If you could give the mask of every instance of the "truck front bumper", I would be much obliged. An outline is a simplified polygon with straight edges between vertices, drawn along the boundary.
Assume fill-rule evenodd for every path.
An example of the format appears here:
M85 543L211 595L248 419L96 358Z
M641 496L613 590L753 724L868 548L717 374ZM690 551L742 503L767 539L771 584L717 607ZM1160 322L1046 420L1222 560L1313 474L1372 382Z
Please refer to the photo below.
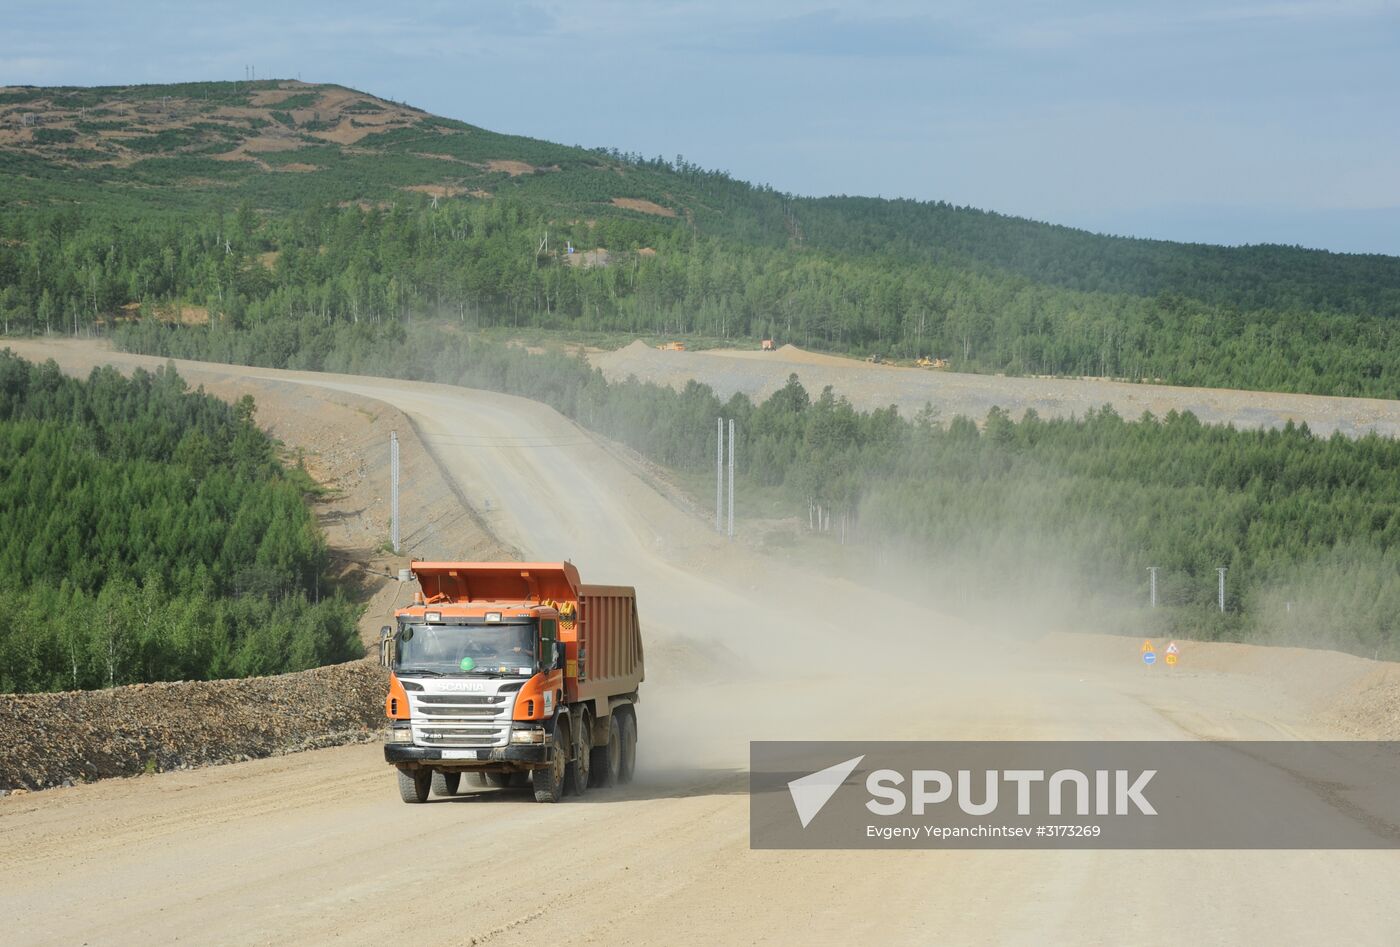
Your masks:
M483 767L499 763L522 764L528 766L543 766L549 763L552 744L512 744L504 746L480 749L459 749L415 746L410 744L385 743L384 748L385 761L392 764L415 763L439 763L460 765L464 768Z

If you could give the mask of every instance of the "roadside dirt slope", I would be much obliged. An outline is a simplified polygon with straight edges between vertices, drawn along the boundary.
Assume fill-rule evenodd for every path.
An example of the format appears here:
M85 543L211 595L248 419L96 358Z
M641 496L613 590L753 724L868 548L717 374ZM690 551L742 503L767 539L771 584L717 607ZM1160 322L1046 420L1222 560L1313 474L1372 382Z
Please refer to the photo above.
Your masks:
M945 421L959 414L981 421L992 407L1002 407L1018 418L1030 407L1043 417L1081 416L1108 403L1123 417L1136 418L1147 410L1160 417L1171 411L1192 411L1200 420L1246 428L1282 427L1286 422L1307 423L1314 433L1359 436L1373 430L1387 436L1400 436L1400 401L1181 387L1094 380L1015 378L878 365L803 350L787 345L774 352L712 350L693 352L662 352L639 341L617 351L589 355L591 361L612 381L635 377L681 389L691 378L710 385L723 400L738 392L760 401L779 389L793 372L814 397L828 384L862 410L896 406L907 419L931 404Z
M576 426L541 404L491 393L378 379L234 368L247 379L293 383L383 400L410 417L466 497L491 502L490 527L531 557L576 559L586 580L635 584L648 641L638 783L556 806L539 806L518 793L484 790L420 807L400 804L376 746L351 746L194 772L95 784L0 800L0 862L11 880L0 892L11 938L22 943L150 943L194 936L218 943L313 942L378 943L403 937L407 909L416 943L828 944L849 943L1393 943L1400 935L1400 904L1392 895L1400 852L773 852L749 850L744 775L750 739L1098 739L1293 738L1343 736L1316 713L1346 681L1211 667L1191 648L1176 675L1145 673L1130 639L1037 647L1042 630L1029 609L1023 628L988 628L861 588L840 577L815 576L720 539ZM1318 793L1303 818L1356 819ZM424 877L453 879L425 902Z

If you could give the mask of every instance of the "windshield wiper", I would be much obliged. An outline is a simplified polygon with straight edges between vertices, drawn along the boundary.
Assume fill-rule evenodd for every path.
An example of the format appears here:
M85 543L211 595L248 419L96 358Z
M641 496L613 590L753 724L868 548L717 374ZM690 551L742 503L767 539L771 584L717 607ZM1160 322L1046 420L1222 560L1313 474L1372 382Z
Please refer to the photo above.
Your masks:
M403 674L425 676L442 677L446 675L443 672L427 668L409 667L408 668L400 667L395 672L399 674Z

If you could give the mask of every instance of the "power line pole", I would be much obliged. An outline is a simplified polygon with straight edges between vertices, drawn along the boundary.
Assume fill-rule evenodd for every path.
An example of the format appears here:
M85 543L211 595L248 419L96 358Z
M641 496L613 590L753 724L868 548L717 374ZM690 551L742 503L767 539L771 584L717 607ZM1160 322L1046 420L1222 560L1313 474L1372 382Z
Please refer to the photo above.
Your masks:
M396 431L391 433L391 544L392 550L396 555L400 549L400 516L399 489L400 473L399 444Z
M1150 574L1150 606L1155 609L1157 606L1157 574L1159 566L1147 567Z
M734 533L734 494L735 456L735 423L732 417L729 421L729 455L728 459L729 471L728 518L728 536L732 540Z
M722 418L717 418L717 475L715 521L715 529L718 534L723 531L724 473L724 422Z
M1224 613L1226 609L1225 592L1225 579L1227 567L1218 567L1217 570L1219 576L1218 589L1218 604L1220 612Z

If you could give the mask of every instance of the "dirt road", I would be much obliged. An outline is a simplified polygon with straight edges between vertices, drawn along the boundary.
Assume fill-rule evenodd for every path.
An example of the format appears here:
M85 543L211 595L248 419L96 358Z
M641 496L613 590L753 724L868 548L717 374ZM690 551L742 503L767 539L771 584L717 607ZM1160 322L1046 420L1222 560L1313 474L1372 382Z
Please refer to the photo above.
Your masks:
M637 783L551 807L491 789L420 807L401 805L377 746L358 746L0 799L0 910L7 943L231 943L666 943L1393 943L1400 939L1400 852L750 852L744 770L750 738L1128 739L1333 737L1317 714L1332 692L1374 668L1348 657L1322 688L1307 674L1260 676L1240 662L1218 661L1173 677L1143 673L1130 640L1035 641L1036 627L995 633L725 544L573 424L538 403L430 384L220 367L243 377L313 385L383 400L413 418L424 442L501 537L539 559L573 558L588 581L635 584L648 639ZM1312 817L1348 820L1319 795Z
M1387 436L1400 436L1400 401L1126 383L1096 379L1054 379L992 376L868 364L852 359L813 353L787 345L774 352L719 350L663 353L639 341L620 350L590 354L590 361L612 381L632 377L680 388L691 378L710 385L723 400L739 392L759 401L769 396L794 372L814 398L828 385L862 411L897 405L903 417L912 418L926 405L932 405L944 422L959 414L981 421L992 407L1001 407L1019 418L1030 407L1043 417L1081 416L1110 403L1121 416L1135 420L1146 410L1161 418L1170 411L1192 411L1200 420L1246 428L1280 428L1288 421L1307 423L1315 434L1359 436L1373 430Z

